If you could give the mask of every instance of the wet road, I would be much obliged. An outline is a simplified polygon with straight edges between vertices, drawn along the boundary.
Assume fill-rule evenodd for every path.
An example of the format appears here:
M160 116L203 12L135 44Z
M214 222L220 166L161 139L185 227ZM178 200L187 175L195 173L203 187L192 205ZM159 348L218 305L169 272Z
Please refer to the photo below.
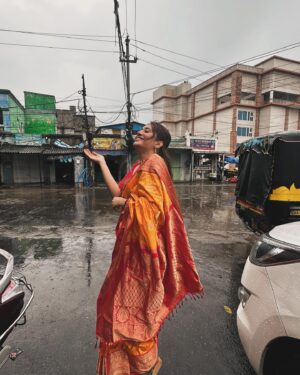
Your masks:
M35 298L29 312L27 325L17 328L6 342L25 351L15 362L9 361L0 372L7 375L91 375L95 373L96 352L94 346L95 301L109 264L114 241L113 229L119 215L110 208L110 196L104 188L77 190L70 188L0 188L0 246L14 254L17 269L23 272L32 284L35 292ZM235 315L238 303L237 292L244 263L249 251L253 237L243 226L234 213L234 185L214 185L207 183L181 184L176 187L179 195L196 263L205 287L205 297L199 301L187 301L171 320L166 321L160 335L160 354L163 360L163 366L160 375L247 375L254 374L242 350L237 333ZM231 307L233 315L226 314L224 305Z

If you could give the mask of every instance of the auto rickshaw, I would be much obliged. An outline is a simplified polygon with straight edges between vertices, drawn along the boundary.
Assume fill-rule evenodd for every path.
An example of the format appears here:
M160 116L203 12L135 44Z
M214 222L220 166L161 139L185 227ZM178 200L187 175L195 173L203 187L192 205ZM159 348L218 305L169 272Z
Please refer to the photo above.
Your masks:
M236 211L239 216L252 231L263 233L268 231L273 227L277 225L300 220L300 131L295 131L291 132L282 132L255 138L240 144L236 151L236 156L239 156L239 164L238 179L235 192L236 196Z

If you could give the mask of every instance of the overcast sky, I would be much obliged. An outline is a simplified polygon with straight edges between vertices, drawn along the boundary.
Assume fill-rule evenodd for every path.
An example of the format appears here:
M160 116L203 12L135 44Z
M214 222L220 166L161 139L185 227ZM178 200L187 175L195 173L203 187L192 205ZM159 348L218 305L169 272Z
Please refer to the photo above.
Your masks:
M131 38L136 40L171 50L216 64L214 65L168 53L144 44L137 44L148 52L137 50L138 63L131 65L131 92L135 92L185 78L187 76L215 69L216 65L223 66L300 41L300 28L299 24L300 0L254 0L250 1L238 0L119 0L120 6L119 10L122 33L126 34L126 27ZM118 51L118 45L114 43L115 27L115 18L113 12L113 0L0 0L1 7L0 18L1 29L41 32L106 36L97 41L77 40L15 33L0 31L1 81L0 88L11 90L23 104L23 91L31 91L54 95L58 101L72 95L70 99L80 97L76 93L81 87L81 74L85 73L88 101L94 111L119 112L125 100L121 70L118 53L89 52L3 45L2 43L29 44L73 48L112 51ZM137 109L142 109L137 114L137 121L145 122L151 119L150 105L152 97L152 90L145 93L135 95L133 101ZM285 57L300 60L300 47L279 54ZM116 114L100 114L96 117L105 122L115 119ZM152 55L148 53L150 52L187 66L181 66ZM75 101L56 105L60 108L67 108L70 104L78 105ZM155 64L178 72L172 72L149 64ZM132 40L131 52L135 56L136 50ZM199 77L200 81L208 78L208 75ZM117 121L124 121L125 117L121 115ZM136 4L136 29L135 26L135 2ZM257 60L249 63L253 65L261 60ZM199 80L191 80L194 86Z

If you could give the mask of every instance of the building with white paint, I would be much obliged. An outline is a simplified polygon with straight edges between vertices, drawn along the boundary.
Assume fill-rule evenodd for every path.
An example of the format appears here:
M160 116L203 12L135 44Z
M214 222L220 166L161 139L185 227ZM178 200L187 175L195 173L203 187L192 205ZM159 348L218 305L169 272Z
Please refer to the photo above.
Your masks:
M169 85L163 85L153 92L153 119L159 121L167 127L173 136L177 137L184 136L187 130L193 137L206 138L217 138L217 150L228 153L233 153L238 144L252 137L287 130L295 130L300 129L300 61L295 61L278 56L274 56L254 66L238 64L231 67L192 88L190 82L183 82L177 86Z

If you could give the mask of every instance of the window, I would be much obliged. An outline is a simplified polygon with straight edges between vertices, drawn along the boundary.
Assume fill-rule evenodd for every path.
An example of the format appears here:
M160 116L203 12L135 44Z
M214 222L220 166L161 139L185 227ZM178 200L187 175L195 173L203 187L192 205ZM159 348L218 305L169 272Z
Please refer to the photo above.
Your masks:
M255 101L256 99L256 95L253 93L245 92L241 92L241 98L242 100Z
M245 111L240 111L239 109L238 114L238 120L247 121L253 121L253 112Z
M252 137L252 128L250 127L237 127L237 136L248 137Z
M227 103L225 102L230 102L231 100L231 94L226 94L228 95L225 95L221 97L218 98L218 102L219 106L221 104Z
M264 102L265 103L269 103L270 101L270 92L267 92L263 94Z
M3 118L3 111L0 107L0 125L4 123Z
M281 103L292 102L296 102L297 100L297 95L289 93L282 92L276 91L274 91L273 101L276 102Z

